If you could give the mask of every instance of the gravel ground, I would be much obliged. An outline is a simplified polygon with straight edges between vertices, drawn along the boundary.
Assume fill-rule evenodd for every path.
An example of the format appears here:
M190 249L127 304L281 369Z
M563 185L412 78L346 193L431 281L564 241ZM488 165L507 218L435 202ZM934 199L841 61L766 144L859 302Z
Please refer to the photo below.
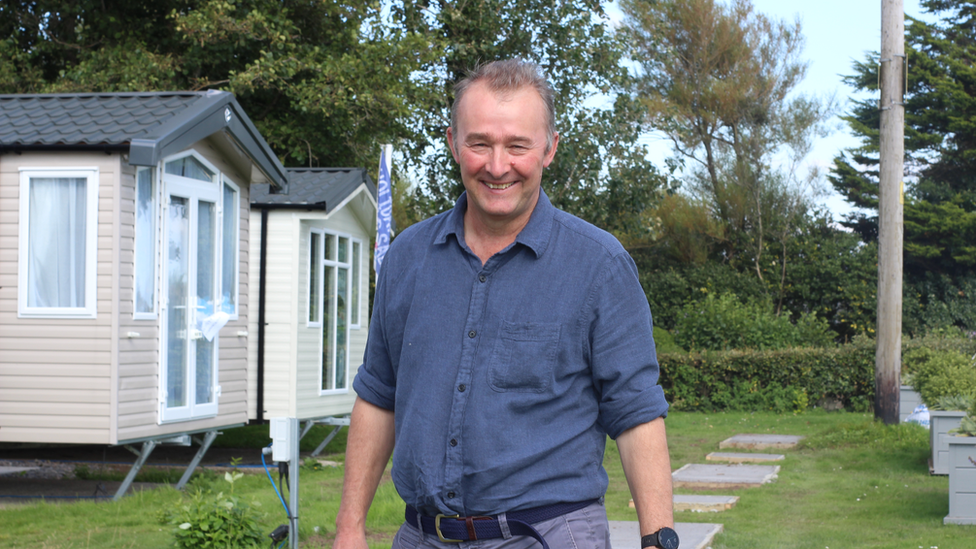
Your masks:
M52 480L69 479L75 479L75 469L78 464L76 463L61 461L52 461L40 459L28 460L4 460L0 459L0 468L5 467L26 467L33 468L26 471L4 474L0 474L0 479L7 477L15 477L23 479L47 479Z
M92 445L60 445L56 446L4 448L0 446L0 467L30 468L25 471L0 474L0 508L27 503L41 499L65 503L94 498L103 501L110 501L122 482L78 479L75 474L76 467L83 466L94 472L107 468L126 474L136 460L136 455L123 447ZM220 471L234 458L242 458L242 465L261 464L260 450L246 449L211 448L203 458L200 467ZM151 453L145 467L169 467L185 469L199 449L195 446L191 447L159 446ZM150 489L158 485L144 483L133 483L131 490ZM264 470L249 468L244 471L260 472Z

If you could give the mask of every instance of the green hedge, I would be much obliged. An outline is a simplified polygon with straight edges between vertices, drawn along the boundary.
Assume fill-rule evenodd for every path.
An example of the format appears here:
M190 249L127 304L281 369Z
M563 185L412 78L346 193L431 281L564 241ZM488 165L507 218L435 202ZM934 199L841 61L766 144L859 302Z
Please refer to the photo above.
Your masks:
M660 353L661 376L660 380L668 399L676 410L800 411L826 399L840 401L846 410L867 411L872 408L874 395L875 341L865 338L859 338L850 344L829 348L806 348L764 351L724 351L693 353ZM922 346L943 350L955 350L972 355L976 348L976 341L960 338L907 339L903 340L903 351Z

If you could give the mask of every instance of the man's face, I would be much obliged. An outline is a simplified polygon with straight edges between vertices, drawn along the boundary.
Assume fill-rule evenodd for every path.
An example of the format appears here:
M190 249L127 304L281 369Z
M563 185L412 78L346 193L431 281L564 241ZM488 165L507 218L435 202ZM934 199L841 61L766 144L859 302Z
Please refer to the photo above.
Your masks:
M496 229L520 230L528 221L538 199L543 169L552 162L558 141L558 135L554 136L552 147L546 151L546 120L544 103L535 88L527 87L510 94L494 94L483 83L475 83L466 92L457 108L457 136L448 128L448 140L454 159L459 163L463 183L468 195L468 216L474 216L476 223Z

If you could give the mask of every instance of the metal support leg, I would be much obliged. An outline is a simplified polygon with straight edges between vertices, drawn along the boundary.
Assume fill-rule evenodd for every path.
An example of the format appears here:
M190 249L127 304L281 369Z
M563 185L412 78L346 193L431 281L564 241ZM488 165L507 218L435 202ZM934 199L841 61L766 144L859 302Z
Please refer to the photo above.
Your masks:
M342 425L337 425L333 430L323 441L311 454L312 457L319 455L325 448L330 441L337 435L339 431L342 427Z
M316 420L307 420L299 436L300 441L311 429L316 424Z
M127 491L140 469L145 463L157 444L157 440L148 440L143 443L141 452L137 452L138 457L113 499L113 501L118 501ZM135 452L136 451L127 445L128 450Z
M188 466L186 470L176 486L176 490L182 490L188 481L213 442L218 434L221 434L216 430L207 431L198 451Z

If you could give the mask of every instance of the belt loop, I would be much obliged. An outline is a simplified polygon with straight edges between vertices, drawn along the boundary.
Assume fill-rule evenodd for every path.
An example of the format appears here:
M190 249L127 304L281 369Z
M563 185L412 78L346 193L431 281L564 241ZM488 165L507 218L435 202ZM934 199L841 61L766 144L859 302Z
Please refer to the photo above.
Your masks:
M499 525L502 535L503 539L509 539L512 537L507 520L507 516L506 513L502 513L497 516Z
M427 536L426 532L424 531L422 519L422 515L419 511L416 513L416 517L419 533L420 531L420 538L422 543L426 544L427 542L426 538Z

